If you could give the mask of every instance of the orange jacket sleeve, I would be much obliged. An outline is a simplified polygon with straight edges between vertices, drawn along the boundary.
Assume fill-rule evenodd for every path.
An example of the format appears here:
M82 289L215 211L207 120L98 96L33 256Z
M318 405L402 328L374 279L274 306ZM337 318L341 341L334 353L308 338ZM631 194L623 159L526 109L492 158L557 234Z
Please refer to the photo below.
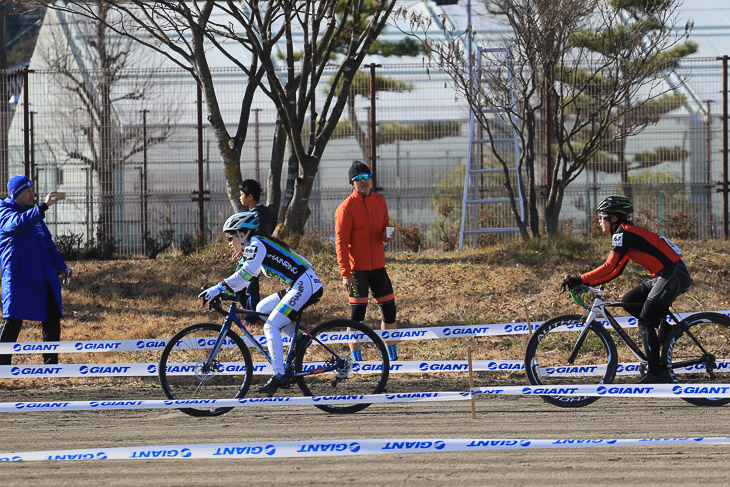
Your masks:
M622 272L629 260L627 255L621 255L615 251L611 251L605 263L597 268L580 276L582 280L585 284L593 286L607 282L619 276Z
M352 276L350 264L349 250L352 231L352 216L348 209L344 203L337 208L335 215L335 245L338 264L340 272L344 279Z

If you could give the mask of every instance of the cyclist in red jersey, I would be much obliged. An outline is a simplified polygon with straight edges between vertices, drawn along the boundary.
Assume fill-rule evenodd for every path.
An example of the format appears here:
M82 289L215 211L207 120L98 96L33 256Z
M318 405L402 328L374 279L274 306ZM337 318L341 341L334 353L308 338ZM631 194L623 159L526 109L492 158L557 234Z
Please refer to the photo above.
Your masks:
M668 325L665 321L668 309L677 297L688 290L692 282L688 269L681 258L682 254L678 247L664 237L643 228L636 226L628 220L628 215L633 212L633 205L628 198L621 196L609 196L597 205L602 232L612 234L612 248L605 263L597 268L580 276L566 276L563 282L563 287L571 288L583 284L594 286L607 282L619 276L629 261L639 264L649 271L654 277L632 289L622 297L622 302L644 304L640 306L626 308L629 313L638 318L638 325L646 352L648 361L648 371L640 383L663 383L670 380L670 376L666 368L662 367L660 359L660 337L666 336L665 329Z

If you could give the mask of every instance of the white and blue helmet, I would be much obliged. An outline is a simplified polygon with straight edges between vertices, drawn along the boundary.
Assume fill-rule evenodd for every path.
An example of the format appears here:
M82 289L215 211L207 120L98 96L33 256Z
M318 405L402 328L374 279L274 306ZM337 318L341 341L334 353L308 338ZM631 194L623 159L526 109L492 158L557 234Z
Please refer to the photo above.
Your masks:
M226 220L223 226L223 232L231 233L235 232L237 233L242 232L248 237L252 231L258 228L259 224L258 215L254 212L240 212L232 215Z

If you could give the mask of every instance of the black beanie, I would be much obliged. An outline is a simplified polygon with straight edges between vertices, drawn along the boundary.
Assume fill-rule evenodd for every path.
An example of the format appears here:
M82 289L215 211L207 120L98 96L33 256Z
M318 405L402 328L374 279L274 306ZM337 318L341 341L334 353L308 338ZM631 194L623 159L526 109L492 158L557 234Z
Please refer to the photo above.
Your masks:
M372 173L368 165L358 160L354 160L349 170L349 181L353 181L353 178L361 174L372 174Z

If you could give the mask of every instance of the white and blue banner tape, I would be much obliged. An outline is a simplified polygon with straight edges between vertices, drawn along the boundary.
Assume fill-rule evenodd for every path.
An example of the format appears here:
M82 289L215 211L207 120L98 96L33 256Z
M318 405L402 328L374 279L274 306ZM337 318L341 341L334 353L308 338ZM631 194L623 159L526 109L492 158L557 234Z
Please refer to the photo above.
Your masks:
M77 341L0 343L0 354L76 353L87 352L117 352L155 350L162 350L170 339L164 338L157 339L138 339ZM454 338L486 336L495 336L515 334L525 334L529 332L527 323L509 323L507 324L463 326L423 328L413 328L394 330L373 330L384 339L391 341ZM361 333L348 333L346 334L322 334L326 341L340 343L354 340L363 342L367 337ZM255 339L263 346L267 346L267 341L264 335L255 335ZM282 336L283 344L290 344L291 338L287 336ZM233 346L233 341L227 340L223 346ZM249 347L253 346L246 338L242 336ZM540 324L535 322L532 326L533 330Z
M525 386L475 387L470 390L475 394L500 395L524 395L583 396L616 397L691 398L730 398L730 384L673 384L615 384L583 385L555 385Z
M158 363L125 363L101 364L59 364L49 365L41 364L0 366L0 378L85 377L142 377L158 376ZM390 363L390 373L424 373L447 372L468 372L468 361L398 361ZM522 361L513 360L505 361L477 360L472 363L473 371L523 371L524 367ZM219 364L219 371L225 375L242 375L246 368L242 363L232 362ZM188 364L169 364L167 370L168 375L177 375L192 374L196 366ZM353 373L370 373L380 368L376 362L355 362L353 366ZM271 375L274 371L267 362L254 362L253 367L253 375Z
M0 343L0 354L61 353L141 351L148 350L162 350L166 345L169 339L165 338L139 339L79 341ZM527 322L510 323L417 328L404 328L393 330L373 330L385 340L392 341L497 336L525 334L535 330L543 322L531 322L529 326ZM323 334L331 342L344 342L354 340L365 340L365 335L358 333L348 333L344 334ZM633 317L616 317L619 324L624 327L637 327L637 320ZM266 338L262 335L256 335L255 339L262 345L266 345ZM291 339L287 336L282 336L284 343L288 344ZM609 326L605 320L598 320L603 326ZM729 316L730 311L718 311ZM682 318L690 313L677 315ZM227 345L234 345L229 340Z
M280 406L308 406L320 404L372 404L457 401L473 399L472 394L538 396L544 395L569 396L626 397L677 398L730 398L730 384L695 384L691 385L669 384L610 384L604 385L507 386L499 387L475 387L469 392L424 392L385 394L290 397L225 399L143 400L56 401L0 402L0 412L28 412L105 410L201 408Z
M154 409L204 408L279 406L309 406L321 404L364 404L418 402L437 402L467 400L473 398L470 392L416 392L410 393L322 396L221 399L154 400L119 400L85 401L5 402L0 404L0 412L72 411L93 410Z
M228 459L314 457L419 453L450 453L455 452L570 448L671 446L720 445L730 445L730 437L697 437L693 438L671 438L553 439L440 439L426 438L404 439L354 439L256 442L166 445L152 446L121 447L0 453L0 462L41 461L118 460L152 460Z
M153 377L158 375L158 363L100 363L98 364L56 364L52 365L38 364L0 366L0 378L97 377ZM424 373L469 372L468 361L455 360L453 361L399 361L390 363L390 373ZM546 367L538 372L541 377L586 377L604 373L605 365ZM520 360L476 360L472 362L472 372L505 372L524 371L524 362ZM242 363L232 362L219 364L219 372L225 375L242 375L246 368ZM617 376L634 376L640 374L640 362L618 364ZM191 374L195 367L189 364L169 364L167 371L167 375L180 375ZM379 368L376 362L356 362L352 370L356 373L369 373ZM263 362L254 362L253 367L253 375L271 375L273 371L269 363ZM730 361L726 359L718 361L722 368L730 368ZM687 369L675 369L675 373L684 373L692 371ZM699 369L704 367L700 364L689 369Z

